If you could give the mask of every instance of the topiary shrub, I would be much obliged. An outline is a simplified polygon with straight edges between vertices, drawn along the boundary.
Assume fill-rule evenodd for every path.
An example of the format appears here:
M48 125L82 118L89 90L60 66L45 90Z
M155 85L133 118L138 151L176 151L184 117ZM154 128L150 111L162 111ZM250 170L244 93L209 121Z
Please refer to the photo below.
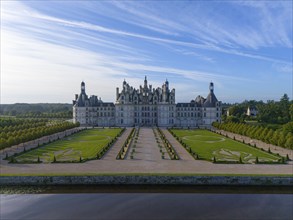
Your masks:
M14 163L15 159L14 161L14 157L11 157L9 162L12 163Z
M53 163L56 163L57 161L56 156L55 158L55 154L53 158Z
M40 158L38 155L37 162L37 163L41 163Z
M218 162L216 161L216 157L214 155L213 162L214 163Z
M242 160L241 155L239 158L239 163L242 164L243 163Z
M255 163L258 164L259 162L258 156L256 156L256 160Z

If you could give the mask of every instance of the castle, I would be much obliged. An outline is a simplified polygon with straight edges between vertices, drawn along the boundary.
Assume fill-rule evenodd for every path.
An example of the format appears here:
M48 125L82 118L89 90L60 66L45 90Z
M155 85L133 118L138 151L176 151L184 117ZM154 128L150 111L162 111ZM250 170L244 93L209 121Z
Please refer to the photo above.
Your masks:
M104 102L96 96L93 95L88 97L85 91L85 83L81 82L81 93L75 95L75 100L73 100L73 121L78 122L82 125L95 126L117 126L121 127L136 126L186 127L209 127L213 121L221 121L221 114L222 110L220 101L218 101L214 93L214 86L211 81L209 88L210 91L206 99L199 95L195 99L188 103L175 103L175 89L170 90L168 79L164 82L161 88L152 88L152 85L148 85L147 79L145 76L144 84L137 89L131 86L124 80L122 85L122 89L120 93L118 86L116 89L116 99L115 103L109 102Z

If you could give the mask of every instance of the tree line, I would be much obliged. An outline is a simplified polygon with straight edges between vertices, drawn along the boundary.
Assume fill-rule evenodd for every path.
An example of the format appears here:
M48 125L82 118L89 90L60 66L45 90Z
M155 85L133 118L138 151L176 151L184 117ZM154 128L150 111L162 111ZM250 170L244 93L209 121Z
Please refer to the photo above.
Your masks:
M256 100L245 101L241 103L230 106L227 110L229 110L229 115L227 118L226 114L223 114L223 121L230 122L242 122L248 119L255 119L259 122L263 123L282 124L289 123L287 122L293 121L293 100L290 100L287 94L284 94L279 101L269 100L265 103L262 101L254 101ZM252 118L246 115L247 108L252 106L257 108L258 112L257 116Z
M36 119L0 119L0 149L2 149L15 145L40 138L49 135L67 130L79 126L79 123L76 124L64 121L52 121ZM11 124L7 123L11 121ZM18 124L21 122L23 124Z
M236 123L232 122L224 123L214 122L212 125L217 128L223 130L242 135L255 139L260 140L266 143L271 144L290 149L293 149L293 122L290 122L284 125L281 129L275 130L267 127L247 124L245 123Z
M35 104L21 103L17 103L15 104L0 104L0 115L14 116L30 114L37 115L41 115L42 117L42 113L66 113L71 112L72 115L72 104L54 103L41 103Z

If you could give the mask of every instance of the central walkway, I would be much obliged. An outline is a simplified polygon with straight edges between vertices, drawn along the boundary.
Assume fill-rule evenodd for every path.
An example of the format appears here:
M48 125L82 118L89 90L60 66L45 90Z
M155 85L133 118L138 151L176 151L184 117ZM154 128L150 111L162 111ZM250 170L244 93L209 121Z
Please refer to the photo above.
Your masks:
M126 159L131 159L131 153L134 148L135 152L133 154L133 160L155 161L157 161L162 160L160 150L156 141L152 128L140 128L139 131L139 135L137 141L137 143L133 142L130 148L127 156ZM136 145L136 147L133 146Z

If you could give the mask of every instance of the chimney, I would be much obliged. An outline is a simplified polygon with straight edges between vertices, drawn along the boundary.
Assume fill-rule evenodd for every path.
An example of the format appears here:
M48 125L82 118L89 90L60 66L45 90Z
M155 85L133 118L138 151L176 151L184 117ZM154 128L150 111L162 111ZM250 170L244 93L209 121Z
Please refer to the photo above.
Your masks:
M117 87L116 90L116 100L118 100L119 94L119 87Z

